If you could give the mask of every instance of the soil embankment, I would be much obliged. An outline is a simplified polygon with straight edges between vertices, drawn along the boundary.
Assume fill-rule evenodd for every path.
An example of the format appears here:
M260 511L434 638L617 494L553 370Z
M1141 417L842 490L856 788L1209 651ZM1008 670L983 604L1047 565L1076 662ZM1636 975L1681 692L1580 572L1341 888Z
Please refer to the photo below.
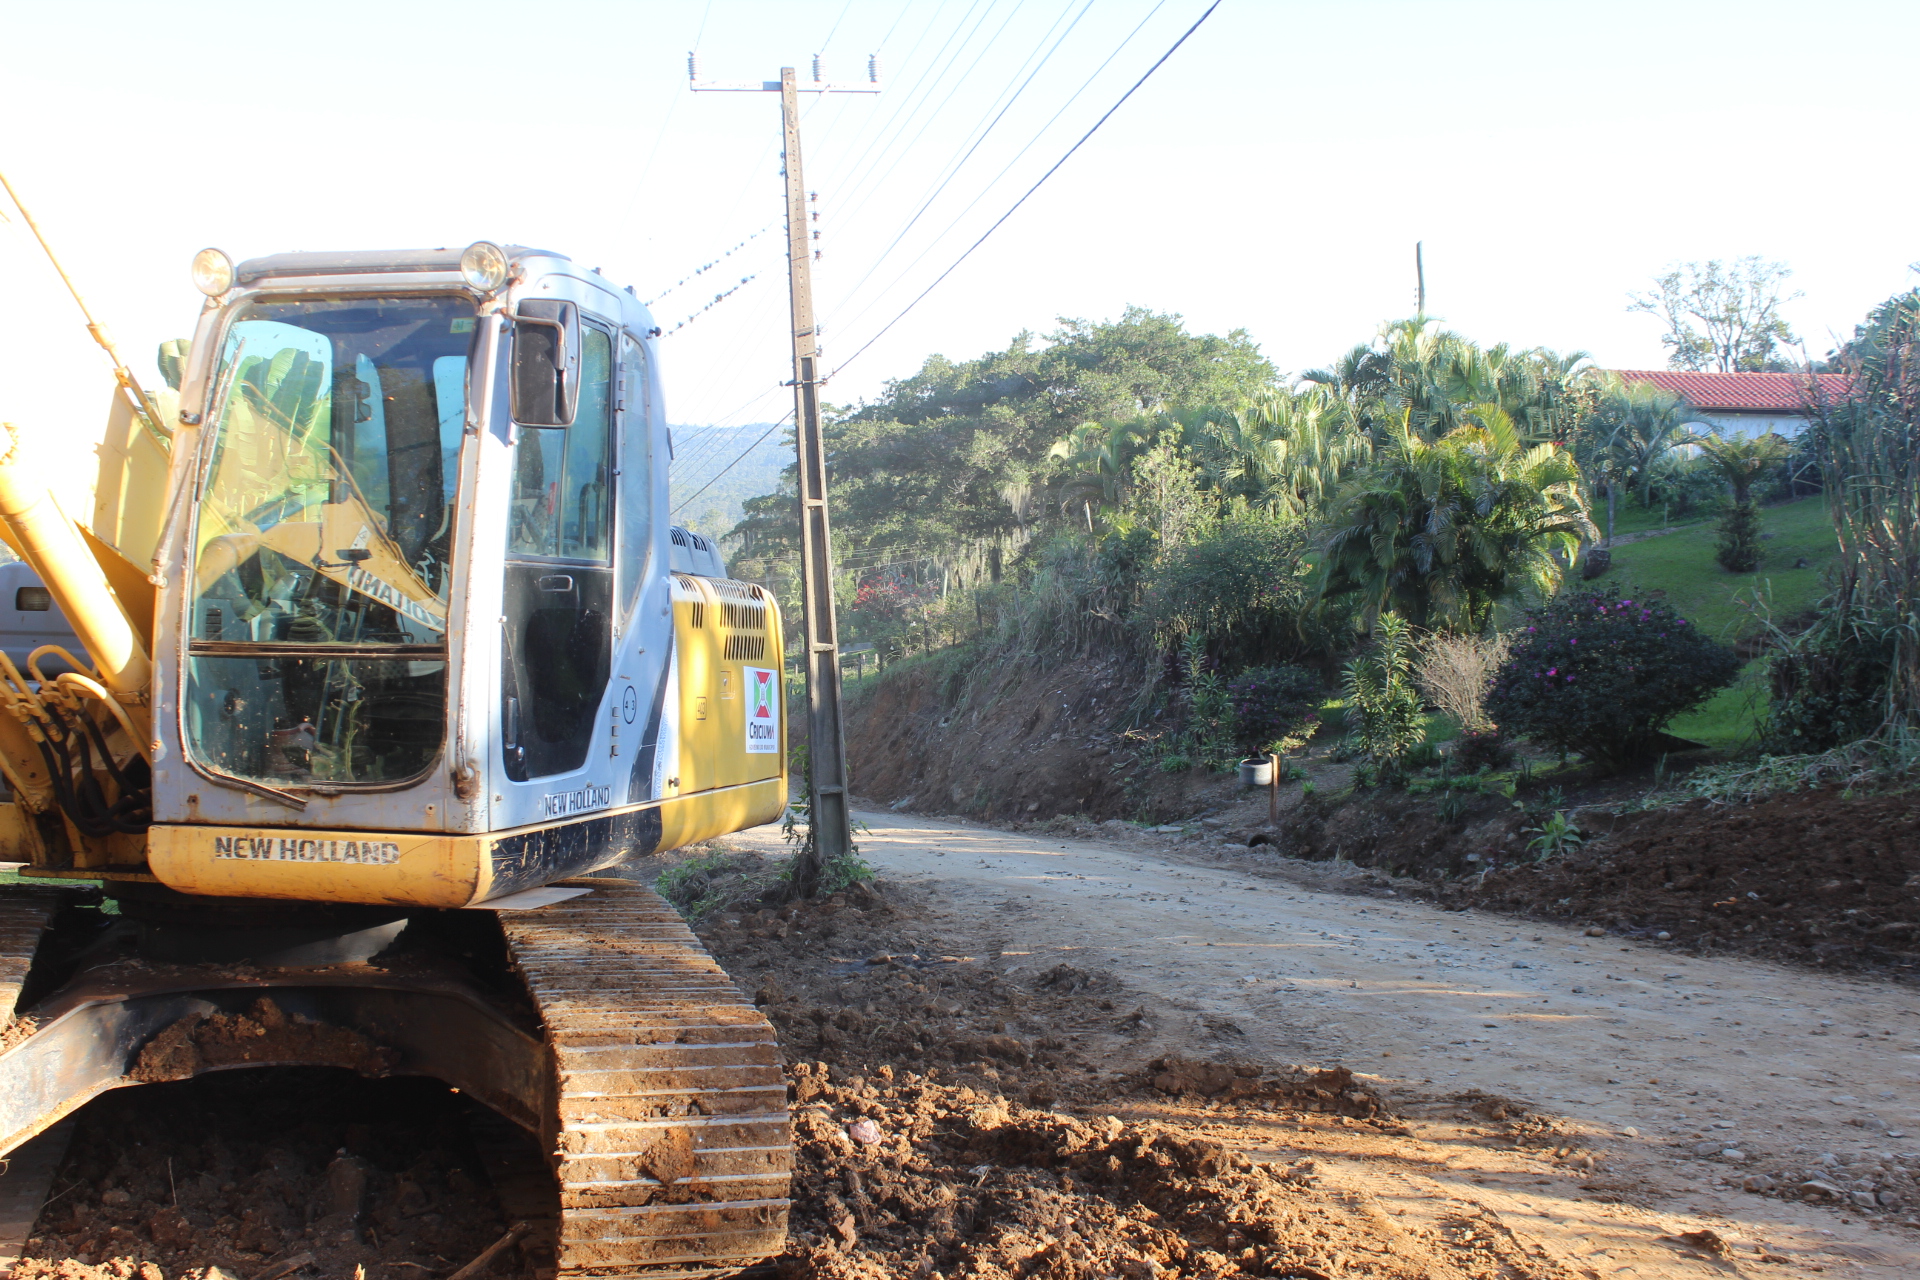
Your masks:
M1040 820L1063 814L1095 821L1119 817L1179 817L1231 791L1229 782L1197 770L1167 775L1147 766L1121 732L1125 709L1134 689L1115 663L1084 660L1042 671L1025 662L990 672L975 670L966 676L976 684L964 690L958 677L936 662L917 662L895 669L849 701L847 743L850 770L861 795L915 812L956 813L987 821Z
M1750 805L1731 807L1697 802L1681 807L1589 819L1596 831L1584 848L1556 859L1501 868L1456 895L1480 907L1593 922L1636 938L1665 934L1692 950L1769 956L1811 965L1876 970L1907 980L1920 975L1920 804L1913 793L1850 797L1832 790L1774 796Z
M1048 672L1011 670L996 688L962 699L932 665L910 667L872 686L850 714L849 763L862 793L898 811L946 814L1052 832L1124 832L1118 818L1314 861L1344 862L1372 870L1402 893L1525 916L1596 925L1628 939L1664 935L1684 947L1920 978L1920 810L1911 793L1853 794L1836 788L1778 795L1745 806L1693 802L1638 809L1652 777L1563 774L1512 796L1469 789L1352 791L1351 768L1334 760L1331 741L1290 762L1315 789L1291 781L1280 790L1280 821L1270 822L1267 796L1240 792L1230 777L1201 771L1161 772L1133 742L1106 726L1120 718L1122 689L1115 670L1083 661ZM1545 861L1531 846L1539 824L1555 809L1568 812L1584 841Z

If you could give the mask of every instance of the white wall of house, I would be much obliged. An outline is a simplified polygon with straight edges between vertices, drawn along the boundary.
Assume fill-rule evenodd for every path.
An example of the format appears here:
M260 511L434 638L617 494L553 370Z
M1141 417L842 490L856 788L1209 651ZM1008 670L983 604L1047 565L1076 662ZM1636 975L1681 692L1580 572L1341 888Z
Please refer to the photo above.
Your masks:
M1805 429L1808 420L1803 416L1794 414L1721 413L1712 415L1703 415L1688 425L1708 429L1721 436L1753 438L1770 432L1791 439Z

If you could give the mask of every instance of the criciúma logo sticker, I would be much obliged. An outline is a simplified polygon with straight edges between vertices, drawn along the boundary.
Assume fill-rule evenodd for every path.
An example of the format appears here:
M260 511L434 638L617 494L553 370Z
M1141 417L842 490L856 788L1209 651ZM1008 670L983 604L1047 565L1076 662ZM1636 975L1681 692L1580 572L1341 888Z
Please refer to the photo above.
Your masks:
M752 754L777 753L779 749L780 681L776 670L745 666L743 670L747 693L745 701L745 752Z

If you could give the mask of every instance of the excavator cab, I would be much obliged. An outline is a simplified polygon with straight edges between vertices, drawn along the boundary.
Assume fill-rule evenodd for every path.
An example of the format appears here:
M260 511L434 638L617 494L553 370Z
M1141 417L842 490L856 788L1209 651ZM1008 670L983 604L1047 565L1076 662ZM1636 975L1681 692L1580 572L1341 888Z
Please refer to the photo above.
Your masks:
M17 597L71 627L0 645L0 841L27 884L0 887L0 1152L3 1156L104 1090L245 1066L320 1066L436 1077L524 1128L553 1172L552 1194L526 1212L536 1275L668 1277L728 1274L780 1247L791 1163L784 1082L773 1032L664 901L633 878L590 873L779 817L787 799L780 615L762 587L725 578L714 545L669 523L667 438L651 317L632 295L553 252L483 243L460 250L282 254L240 262L203 250L193 274L206 299L190 347L168 351L178 408L132 383L103 444L93 521L64 513L9 424L0 434L0 535L22 558Z
M169 515L156 556L165 584L155 607L152 872L163 885L191 894L459 907L778 817L786 800L777 609L761 587L671 570L665 432L650 317L631 295L552 252L485 247L495 277L463 270L460 252L285 254L242 262L201 316L183 382Z

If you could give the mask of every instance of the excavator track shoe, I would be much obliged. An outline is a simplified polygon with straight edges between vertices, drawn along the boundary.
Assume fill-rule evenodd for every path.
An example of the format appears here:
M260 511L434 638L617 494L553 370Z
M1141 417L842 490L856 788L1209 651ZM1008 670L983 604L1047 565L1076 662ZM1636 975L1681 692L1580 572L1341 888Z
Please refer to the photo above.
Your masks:
M631 880L592 878L559 882L593 892L538 910L500 913L511 956L535 1001L555 1060L558 1108L551 1140L562 1210L557 1248L559 1276L664 1280L732 1274L781 1251L785 1239L792 1154L785 1080L774 1030L661 897Z

